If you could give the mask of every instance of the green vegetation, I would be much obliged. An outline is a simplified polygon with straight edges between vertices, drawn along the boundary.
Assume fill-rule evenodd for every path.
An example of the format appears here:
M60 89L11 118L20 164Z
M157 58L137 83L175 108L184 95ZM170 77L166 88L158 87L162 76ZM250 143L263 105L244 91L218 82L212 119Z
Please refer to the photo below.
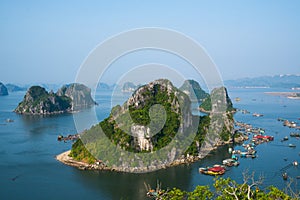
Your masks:
M91 96L91 90L83 84L73 83L74 84L65 85L61 88L55 93L52 91L48 93L43 87L37 86L33 86L29 88L22 102L20 102L18 106L15 110L15 112L23 114L54 114L72 111L91 106L97 104L93 100Z
M181 85L180 90L186 93L190 97L191 101L196 101L200 102L209 97L209 94L204 91L200 86L199 83L193 80L186 80L182 86Z
M162 88L160 84L155 84L152 90L146 87L143 93L144 100L139 106L129 105L129 112L132 119L133 123L146 126L150 124L149 110L153 105L158 104L164 107L166 114L166 119L165 126L157 133L152 131L153 136L151 140L154 146L154 150L160 149L166 145L170 142L177 132L180 125L180 112L175 112L171 102L178 101L175 96L173 91L170 95L164 90ZM155 117L152 117L152 120L163 121L162 116L156 114Z
M36 114L46 114L64 111L70 109L71 105L71 100L69 97L65 96L60 96L52 92L48 93L45 89L39 86L32 86L27 92L25 96L24 95L24 99L18 106L15 110L15 112L19 113Z
M79 138L72 146L71 152L69 156L73 157L76 160L85 162L91 164L95 162L96 160L91 154L84 146L81 140Z
M266 189L261 190L259 187L261 183L261 180L254 182L252 178L248 177L248 179L244 179L244 182L241 184L239 184L235 181L229 178L225 179L223 178L215 179L213 186L214 188L212 189L208 186L197 186L192 192L183 191L177 188L174 188L170 190L162 191L157 199L168 200L180 200L184 199L191 200L209 200L213 199L220 200L227 199L225 200L247 199L251 199L274 200L274 199L281 200L294 200L298 199L298 196L292 192L294 195L290 196L281 190L273 186L271 186Z
M227 90L225 87L221 87L219 88L213 89L210 95L204 100L200 106L200 110L201 110L204 112L208 112L212 111L212 105L216 106L217 108L217 110L230 112L234 112L236 110L233 106L232 102L228 95ZM223 108L223 106L226 106L226 108ZM224 97L225 95L225 99L224 101ZM213 102L212 100L213 97Z
M208 111L208 112L212 110L212 107L211 100L210 96L208 97L204 100L200 106L200 109L203 111Z
M162 81L140 87L126 103L122 106L118 105L112 108L110 116L88 130L84 134L82 138L88 146L89 151L97 158L104 157L100 155L107 155L110 161L118 159L120 155L114 155L115 148L120 148L128 152L139 152L144 153L157 151L167 146L173 141L175 137L176 149L180 149L185 148L183 153L195 156L199 154L201 146L209 129L211 120L211 116L193 116L190 112L190 102L188 96L173 86L167 80ZM132 133L132 127L139 126L146 128L150 126L150 132L148 136L143 139L152 146L146 150L139 145L138 141L138 137L128 133ZM87 154L86 149L82 142L78 142L71 148L75 150L71 155L77 160L85 159L90 160L96 159L91 154ZM194 135L188 141L189 148L186 150L185 144L176 141L183 141L186 136L184 135L190 131L192 127L182 134L178 134L180 131L180 124L185 120L190 120L185 124L193 124L197 129L193 131ZM215 137L220 137L224 141L228 141L231 137L231 133L232 113L228 118L228 124L220 127L217 132L222 132ZM103 132L109 140L105 142L100 138L98 139L93 138L98 132ZM152 160L159 159L155 157L160 155L154 154L149 154ZM161 106L155 112L151 111L155 105ZM182 116L182 113L188 113L188 117ZM107 143L113 143L114 148ZM161 121L162 127L158 126ZM220 121L225 119L219 118ZM180 136L176 137L176 133ZM135 165L133 162L131 166ZM223 124L221 122L217 124Z
M208 130L210 123L210 117L208 116L201 116L199 120L199 123L197 132L195 137L192 143L185 153L185 155L189 154L190 155L197 156L199 152L200 147L204 140Z

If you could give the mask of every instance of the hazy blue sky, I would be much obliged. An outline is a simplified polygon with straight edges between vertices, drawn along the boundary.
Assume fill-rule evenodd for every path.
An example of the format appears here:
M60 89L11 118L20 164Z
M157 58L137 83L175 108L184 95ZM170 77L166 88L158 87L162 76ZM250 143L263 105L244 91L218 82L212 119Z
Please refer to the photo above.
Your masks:
M179 1L114 1L79 1L8 1L0 1L0 64L1 68L0 81L7 83L34 83L39 82L62 83L73 82L80 65L92 49L107 38L120 32L135 28L148 27L159 27L173 29L183 33L193 38L205 48L218 67L223 79L232 79L240 77L251 77L261 75L288 74L300 74L300 1Z

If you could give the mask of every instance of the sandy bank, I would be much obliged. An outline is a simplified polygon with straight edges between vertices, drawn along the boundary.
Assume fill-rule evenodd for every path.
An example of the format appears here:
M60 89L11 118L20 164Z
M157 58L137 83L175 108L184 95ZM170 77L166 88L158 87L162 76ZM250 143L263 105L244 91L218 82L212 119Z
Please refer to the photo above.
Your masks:
M89 164L82 162L74 160L73 158L69 156L69 155L71 151L72 150L68 150L68 151L62 153L56 156L56 159L61 162L67 165L76 167L80 169L83 169L89 166Z

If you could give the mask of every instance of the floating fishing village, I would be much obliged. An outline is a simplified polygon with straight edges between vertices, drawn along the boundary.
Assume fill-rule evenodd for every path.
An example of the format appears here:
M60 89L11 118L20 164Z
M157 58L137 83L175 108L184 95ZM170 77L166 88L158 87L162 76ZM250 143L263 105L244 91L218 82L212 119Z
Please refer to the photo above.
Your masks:
M254 148L263 143L266 143L274 141L274 136L266 135L266 130L258 127L254 127L251 125L243 122L235 121L235 132L243 135L245 139L243 145L238 145L231 147L229 147L228 152L231 156L231 157L224 159L222 163L218 163L212 166L200 167L198 172L205 175L210 175L214 176L221 175L225 174L229 167L236 167L240 165L239 159L245 158L249 158L254 159L257 157L257 150ZM295 160L284 167L285 168L280 169L283 180L287 180L289 176L286 170L293 166L298 167L298 161ZM300 130L300 128L296 122L287 120L282 118L276 119L284 124L282 125L296 130ZM290 137L299 140L300 138L300 132L295 132L290 132ZM243 109L237 110L243 114L251 114L248 110ZM290 144L284 145L291 148L295 148L297 146L293 143L288 143ZM265 115L258 113L253 113L252 116L255 117L261 117ZM285 136L279 141L284 142L289 140L289 136ZM300 175L294 178L300 179ZM235 100L240 101L240 98ZM239 148L242 147L242 149Z

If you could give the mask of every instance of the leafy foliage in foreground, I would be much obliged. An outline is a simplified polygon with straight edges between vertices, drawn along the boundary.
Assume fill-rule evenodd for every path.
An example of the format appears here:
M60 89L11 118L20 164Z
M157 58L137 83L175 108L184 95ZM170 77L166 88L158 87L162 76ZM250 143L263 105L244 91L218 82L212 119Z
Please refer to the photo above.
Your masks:
M292 197L287 194L281 190L273 186L271 186L264 190L260 190L258 186L262 183L260 181L254 181L250 182L249 179L245 180L244 183L240 184L237 183L233 180L229 178L225 179L224 178L215 179L214 185L214 189L212 189L208 186L197 186L192 192L183 191L177 188L173 188L173 189L161 192L157 199L168 200L180 200L184 199L191 200L208 200L212 199L223 200L223 199L230 200L249 199L278 200L296 200L298 197Z

